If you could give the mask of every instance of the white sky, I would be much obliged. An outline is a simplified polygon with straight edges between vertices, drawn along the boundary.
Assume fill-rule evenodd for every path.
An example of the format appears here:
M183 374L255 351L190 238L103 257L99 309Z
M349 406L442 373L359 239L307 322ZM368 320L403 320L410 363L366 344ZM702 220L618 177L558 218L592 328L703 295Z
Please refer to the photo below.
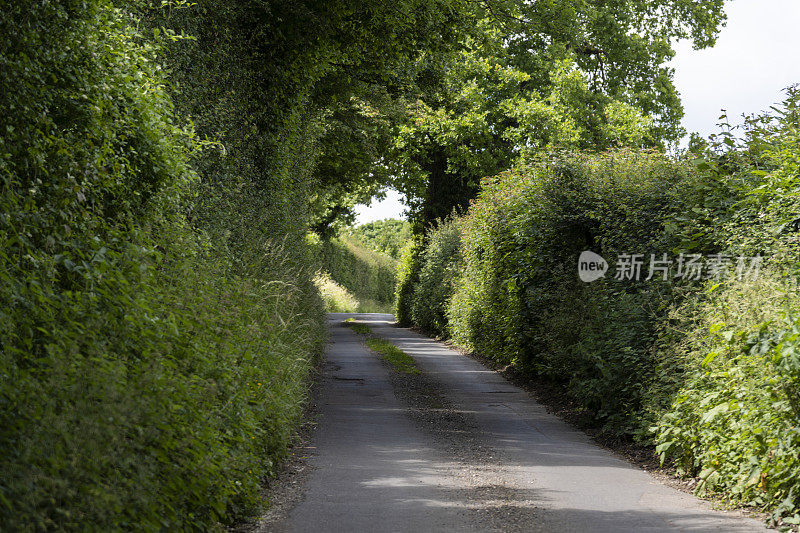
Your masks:
M675 71L675 84L681 94L685 112L683 125L690 133L694 131L705 137L718 131L717 124L722 109L726 109L731 124L741 124L741 115L758 113L783 100L783 88L800 82L800 0L734 0L726 4L727 24L721 31L716 44L713 48L698 51L692 50L689 42L680 42L675 47L677 53L671 64Z
M710 49L695 51L688 42L679 42L675 47L677 53L671 64L675 71L675 83L681 95L685 111L683 126L690 132L697 132L705 137L718 131L717 126L722 109L726 109L731 124L741 123L741 115L758 113L783 100L783 88L800 82L800 0L732 0L726 4L727 24L721 31L716 45ZM405 208L400 201L400 194L391 190L383 201L357 207L357 224L380 219L401 217Z
M363 204L356 206L356 211L357 215L356 220L357 225L377 220L388 218L406 218L402 215L406 207L400 202L402 195L394 190L387 191L386 198L379 202L375 201L369 206Z

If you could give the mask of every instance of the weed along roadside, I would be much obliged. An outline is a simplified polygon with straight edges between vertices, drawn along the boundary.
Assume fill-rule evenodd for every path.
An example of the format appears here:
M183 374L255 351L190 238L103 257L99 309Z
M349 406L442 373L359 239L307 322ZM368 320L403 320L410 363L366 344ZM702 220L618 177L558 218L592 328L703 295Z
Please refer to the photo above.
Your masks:
M391 365L396 370L408 374L419 374L420 372L413 360L410 356L386 340L375 338L368 338L366 341L367 346L372 350L382 355L383 359Z
M419 374L420 372L413 359L407 354L388 341L377 337L372 334L372 330L367 324L358 322L352 318L348 318L342 324L357 333L365 336L364 342L369 349L381 355L382 359L390 365L396 371L408 374Z
M348 318L342 323L356 333L367 336L371 334L372 332L371 328L367 324L358 322L352 318Z

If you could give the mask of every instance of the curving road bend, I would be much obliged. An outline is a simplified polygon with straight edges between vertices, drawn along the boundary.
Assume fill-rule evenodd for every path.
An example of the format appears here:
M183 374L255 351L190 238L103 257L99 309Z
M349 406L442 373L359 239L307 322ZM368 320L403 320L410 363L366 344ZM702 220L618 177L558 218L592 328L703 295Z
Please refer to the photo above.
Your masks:
M699 531L732 532L765 530L760 522L737 513L712 510L708 503L659 483L655 478L592 443L587 437L551 415L525 392L506 381L502 376L424 336L392 325L393 316L378 314L330 314L331 342L328 348L318 404L321 415L302 498L281 520L260 526L267 531L318 532L538 531L547 532ZM364 346L362 338L340 323L351 316L370 325L374 334L389 340L414 358L422 373L412 376L394 371Z

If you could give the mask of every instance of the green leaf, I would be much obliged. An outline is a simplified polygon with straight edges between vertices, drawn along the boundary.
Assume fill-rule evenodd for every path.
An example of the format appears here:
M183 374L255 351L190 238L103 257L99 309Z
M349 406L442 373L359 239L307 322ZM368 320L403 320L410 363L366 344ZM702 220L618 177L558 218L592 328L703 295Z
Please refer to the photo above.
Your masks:
M708 423L714 420L718 416L728 411L729 407L728 402L724 402L705 412L701 417L701 423Z

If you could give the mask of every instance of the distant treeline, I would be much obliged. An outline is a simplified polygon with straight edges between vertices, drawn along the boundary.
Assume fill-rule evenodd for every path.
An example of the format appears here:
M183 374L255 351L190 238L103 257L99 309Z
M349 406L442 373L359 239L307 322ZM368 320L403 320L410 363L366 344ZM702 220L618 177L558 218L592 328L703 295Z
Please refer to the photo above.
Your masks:
M346 235L368 249L383 253L394 259L398 259L400 252L407 241L411 238L412 229L410 221L395 219L385 219L359 225L346 229Z

